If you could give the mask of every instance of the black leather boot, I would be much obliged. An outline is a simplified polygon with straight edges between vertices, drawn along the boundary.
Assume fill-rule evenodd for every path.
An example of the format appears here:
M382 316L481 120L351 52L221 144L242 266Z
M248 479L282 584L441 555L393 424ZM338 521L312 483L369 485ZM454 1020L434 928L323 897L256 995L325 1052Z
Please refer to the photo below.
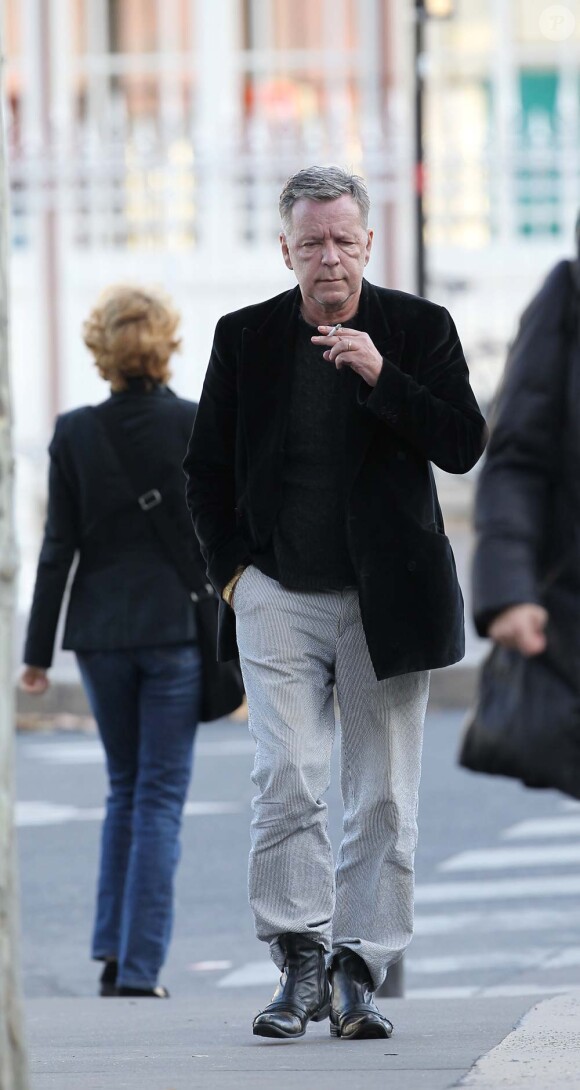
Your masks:
M394 1030L392 1023L381 1014L373 999L373 985L368 969L364 961L349 948L340 948L333 957L330 972L331 992L330 1027L331 1035L351 1040L356 1039L389 1038Z
M118 960L111 958L105 960L104 967L100 977L100 984L99 993L101 997L112 997L117 995L116 983L118 972Z
M253 1025L253 1033L260 1036L278 1038L298 1038L304 1035L308 1021L320 1021L327 1017L330 1009L330 994L323 947L307 938L298 934L286 933L278 938L285 955L285 965L280 981L272 1000L265 1009L256 1016Z

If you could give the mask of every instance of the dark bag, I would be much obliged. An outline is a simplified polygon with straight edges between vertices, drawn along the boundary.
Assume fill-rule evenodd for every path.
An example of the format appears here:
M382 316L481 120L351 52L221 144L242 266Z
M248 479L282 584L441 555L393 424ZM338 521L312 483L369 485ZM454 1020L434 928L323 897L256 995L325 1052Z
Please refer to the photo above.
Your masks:
M200 714L201 721L207 722L227 716L240 707L244 698L244 688L239 663L235 661L217 662L217 643L219 600L212 587L212 595L198 599L196 606L197 633L202 662L202 696Z
M575 798L580 798L580 692L578 682L579 670L566 669L563 649L551 632L546 651L540 655L527 658L516 651L495 645L481 668L476 706L468 721L462 741L458 760L461 766L473 771L516 778L529 787L557 789Z
M201 653L202 687L200 718L201 722L209 722L229 715L241 705L244 697L243 683L239 664L234 661L222 663L217 661L217 638L219 598L199 565L194 563L176 526L163 505L161 492L152 486L156 480L156 469L145 462L141 453L137 460L133 448L120 422L111 412L109 401L94 410L100 420L136 494L136 501L161 541L167 555L172 562L195 606L198 644Z

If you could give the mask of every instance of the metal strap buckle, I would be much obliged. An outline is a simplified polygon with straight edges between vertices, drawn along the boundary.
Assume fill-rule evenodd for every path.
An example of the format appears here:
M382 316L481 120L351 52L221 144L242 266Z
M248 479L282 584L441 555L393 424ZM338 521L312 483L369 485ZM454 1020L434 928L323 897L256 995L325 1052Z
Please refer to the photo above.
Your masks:
M156 489L152 489L138 497L138 501L139 505L143 511L147 511L159 505L162 501L161 493Z

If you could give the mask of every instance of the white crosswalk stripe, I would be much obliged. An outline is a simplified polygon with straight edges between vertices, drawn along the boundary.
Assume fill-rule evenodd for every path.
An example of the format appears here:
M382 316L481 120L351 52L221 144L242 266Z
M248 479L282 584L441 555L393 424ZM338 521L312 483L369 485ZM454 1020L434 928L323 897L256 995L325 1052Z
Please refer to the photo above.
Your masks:
M104 750L99 740L87 740L83 739L72 742L54 742L31 744L26 745L23 750L26 759L37 761L52 765L81 765L104 764Z
M580 962L580 947L570 948L563 952L555 951L551 948L535 947L526 949L494 951L485 950L477 954L421 958L409 956L406 967L409 973L430 975L455 973L471 970L498 968L504 969L517 968L533 968L541 970L576 967Z
M502 834L502 839L509 840L515 840L535 838L553 838L573 836L580 836L580 816L572 816L558 817L558 816L541 819L534 819L521 822L504 830Z
M546 898L556 896L580 896L580 876L572 875L565 875L558 877L539 877L491 881L485 880L469 882L444 882L419 885L416 890L416 904L428 904L464 901L529 899L535 897Z
M435 1000L439 999L476 997L481 998L504 998L524 996L532 996L564 994L576 988L577 984L573 982L556 985L547 985L533 981L528 984L500 985L481 987L476 985L427 988L415 988L411 987L405 990L406 998Z
M531 909L518 907L518 911L476 911L427 915L417 914L415 920L415 936L421 936L464 933L483 933L534 932L571 930L579 927L579 913L576 907L569 909Z
M439 865L438 870L445 872L476 870L527 868L580 863L580 845L567 845L562 846L518 847L510 848L500 847L484 850L475 850L462 852L446 860Z
M280 975L279 971L270 959L250 962L229 973L218 981L218 988L257 986L257 985L274 986Z
M104 751L99 739L82 739L69 742L27 744L23 749L26 758L52 765L78 766L104 763ZM256 744L242 730L239 736L223 739L197 741L195 748L195 758L206 757L234 757L254 754Z
M22 801L15 804L14 814L16 827L48 826L73 822L87 822L102 821L105 815L104 807L87 808L41 801ZM183 812L185 817L240 813L243 807L238 804L225 802L207 802L187 801Z

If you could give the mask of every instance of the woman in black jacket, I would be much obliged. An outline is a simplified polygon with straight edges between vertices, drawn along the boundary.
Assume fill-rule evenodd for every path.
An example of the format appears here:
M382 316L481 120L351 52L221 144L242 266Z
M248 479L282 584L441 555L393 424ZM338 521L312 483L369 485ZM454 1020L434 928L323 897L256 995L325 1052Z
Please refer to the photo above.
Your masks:
M76 652L82 678L105 748L110 789L103 831L92 957L106 963L101 977L101 995L142 995L163 998L169 993L156 982L168 949L173 915L173 879L178 858L181 816L191 774L193 744L200 707L200 656L196 641L196 620L191 598L140 506L108 428L120 428L135 455L153 464L151 489L157 489L194 565L200 560L185 503L181 464L194 421L196 404L176 397L167 385L169 358L179 343L175 335L180 316L161 293L125 286L107 289L85 323L83 339L93 354L101 377L111 384L111 397L99 406L87 406L59 416L51 444L48 511L26 641L21 685L29 692L42 693L47 687L59 612L73 559L78 555L62 645Z

